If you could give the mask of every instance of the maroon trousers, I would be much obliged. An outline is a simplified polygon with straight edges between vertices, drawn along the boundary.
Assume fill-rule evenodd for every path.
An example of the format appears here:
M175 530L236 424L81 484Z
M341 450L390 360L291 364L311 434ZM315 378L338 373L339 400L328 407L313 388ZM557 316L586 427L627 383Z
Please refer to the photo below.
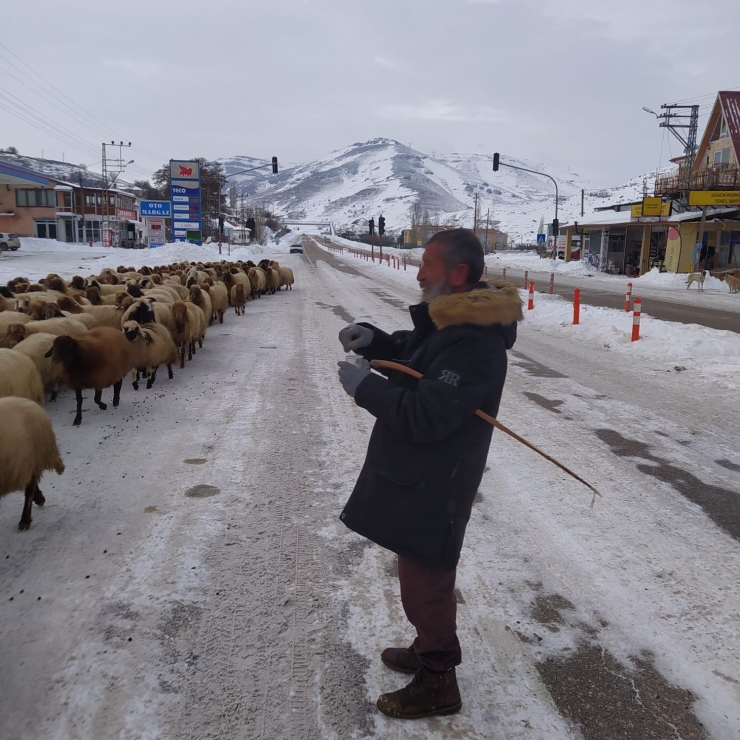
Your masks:
M417 636L412 645L422 665L432 671L445 671L461 664L461 649L456 633L456 597L454 593L456 570L448 570L440 567L432 568L417 563L398 555L398 570L403 608L410 623L416 628Z

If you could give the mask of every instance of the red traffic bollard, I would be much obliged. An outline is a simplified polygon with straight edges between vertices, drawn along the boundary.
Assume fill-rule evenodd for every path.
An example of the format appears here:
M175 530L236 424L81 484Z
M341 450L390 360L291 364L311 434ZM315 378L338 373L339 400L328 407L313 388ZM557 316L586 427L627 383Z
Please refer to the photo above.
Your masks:
M528 279L528 270L526 270L524 274L524 289L528 288L527 287Z
M574 308L573 325L577 325L581 322L579 321L580 313L580 289L576 288L574 292Z
M624 308L625 312L629 312L631 307L631 303L632 289L633 286L631 282L628 282L627 287L625 302Z
M504 266L502 276L503 274L503 279L506 280L506 276L507 268L505 267Z
M549 293L551 296L554 292L554 273L551 273L549 283Z
M636 341L640 339L640 329L641 307L641 299L637 298L634 301L633 321L632 334L631 341Z
M529 286L529 291L528 310L534 310L534 281L530 281Z

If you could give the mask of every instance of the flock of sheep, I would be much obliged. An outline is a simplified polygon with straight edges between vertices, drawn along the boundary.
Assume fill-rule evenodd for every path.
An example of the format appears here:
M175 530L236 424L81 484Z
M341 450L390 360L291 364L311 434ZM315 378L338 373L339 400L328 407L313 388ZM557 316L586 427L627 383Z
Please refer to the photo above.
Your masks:
M293 288L293 270L266 259L257 264L251 261L232 263L184 263L154 267L105 269L97 276L84 279L77 275L68 282L55 273L35 283L19 276L0 288L0 496L22 489L25 493L23 512L18 526L22 531L30 528L32 504L43 505L45 500L38 486L44 470L65 471L51 423L43 408L47 391L54 402L61 387L75 391L77 407L74 425L82 423L82 390L94 389L94 401L103 411L102 390L113 385L113 407L118 406L124 377L130 372L135 390L142 376L151 389L160 365L166 365L170 380L173 376L172 366L179 362L181 369L202 347L208 325L215 321L221 322L230 305L238 316L244 313L247 300Z

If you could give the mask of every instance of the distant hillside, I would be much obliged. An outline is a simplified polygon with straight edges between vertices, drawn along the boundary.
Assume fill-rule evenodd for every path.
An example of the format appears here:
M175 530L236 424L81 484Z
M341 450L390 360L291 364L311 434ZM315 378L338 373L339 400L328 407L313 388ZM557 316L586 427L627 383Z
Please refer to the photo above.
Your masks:
M389 233L408 227L410 206L417 199L442 223L454 216L464 225L472 226L474 196L478 194L483 218L490 210L490 218L517 240L533 240L541 217L548 223L554 216L554 187L550 179L503 167L493 173L491 156L456 154L429 156L391 139L379 138L337 150L317 160L285 169L274 177L268 168L232 178L239 193L246 196L250 204L266 203L275 211L287 218L332 221L336 229L365 229L368 217L384 214ZM546 171L558 180L560 197L559 214L561 222L571 221L580 214L580 195L582 187L586 192L586 213L600 205L642 197L643 177L615 188L600 188L575 173L558 171L542 163L516 159L503 154L501 160L525 168ZM220 159L228 174L269 162L244 156ZM652 175L648 180L648 187L652 188Z

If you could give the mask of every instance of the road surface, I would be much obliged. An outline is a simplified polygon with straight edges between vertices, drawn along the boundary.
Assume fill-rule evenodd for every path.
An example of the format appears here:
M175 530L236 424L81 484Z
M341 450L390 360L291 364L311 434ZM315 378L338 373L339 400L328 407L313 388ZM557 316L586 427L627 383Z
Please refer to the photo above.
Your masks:
M139 738L296 738L543 738L731 738L740 733L740 600L737 574L740 570L740 439L732 405L680 377L621 365L589 366L588 347L559 345L522 325L499 418L598 486L603 495L591 510L589 491L500 432L496 432L458 571L459 627L465 661L458 671L464 711L453 717L402 724L375 713L374 702L380 692L401 687L407 678L389 671L378 660L383 647L411 642L400 605L394 557L348 531L337 519L362 463L373 420L344 394L336 378L337 332L347 321L367 319L389 329L406 327L415 291L386 279L357 260L334 257L305 237L305 256L278 256L296 272L296 289L249 303L244 317L228 314L223 325L210 328L203 350L171 382L161 373L152 392L124 390L120 409L100 412L87 396L81 428L73 428L74 399L67 391L49 409L68 470L60 479L48 473L41 485L48 502L26 534L15 531L22 500L17 493L1 501L0 737L9 740Z

